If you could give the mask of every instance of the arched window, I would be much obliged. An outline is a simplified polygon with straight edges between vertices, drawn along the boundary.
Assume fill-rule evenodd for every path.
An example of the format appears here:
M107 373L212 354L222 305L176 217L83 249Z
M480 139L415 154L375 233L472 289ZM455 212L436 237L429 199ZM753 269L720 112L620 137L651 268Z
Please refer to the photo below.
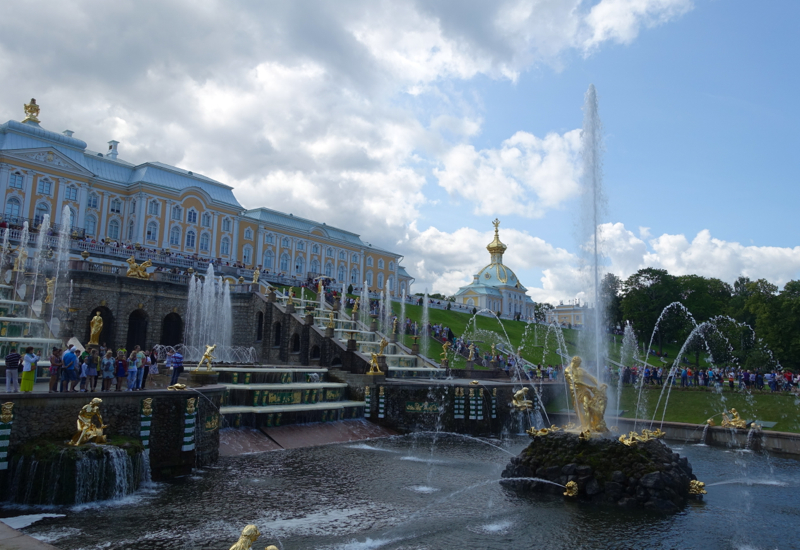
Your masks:
M131 200L131 204L130 213L132 214L136 212L136 200Z
M230 241L228 237L223 237L221 241L220 248L220 254L225 256L229 255L230 251Z
M378 288L383 289L384 283L384 274L379 272L377 276L377 284Z
M99 202L99 198L97 194L93 193L91 193L88 197L87 203L87 207L91 209L97 209L98 207Z
M367 286L372 287L373 285L373 272L371 271L367 271L366 274L366 280Z
M231 220L228 218L224 218L222 221L222 230L228 232L232 231L231 230Z
M206 252L208 252L210 248L210 238L208 234L207 233L203 233L200 237L200 250Z
M39 180L37 188L37 193L44 195L51 195L52 191L52 182L46 178Z
M171 217L173 220L180 221L182 220L182 210L181 206L177 205L175 205L172 209L172 213Z
M252 248L249 244L243 248L242 260L244 264L251 264L252 262Z
M158 237L158 226L156 222L152 221L148 223L146 233L146 239L149 241L157 241Z
M340 283L341 282L345 281L346 277L346 272L345 267L344 265L340 265L338 269L338 275L337 279Z
M274 254L271 250L267 250L264 255L264 265L263 267L267 269L273 269L274 267Z
M333 249L332 247L328 247L326 251L326 257L331 258L332 258L334 254Z
M77 201L78 197L78 190L76 187L72 186L68 186L65 191L65 200L76 201Z
M181 241L181 232L179 226L173 226L170 231L170 245L179 246Z
M289 268L290 258L288 254L285 253L281 255L280 262L280 270L285 273L289 273Z
M127 239L129 241L134 241L135 239L135 224L133 220L129 222Z
M351 271L350 283L354 284L358 284L360 276L359 275L359 270L357 267L353 267Z
M313 273L320 273L320 263L315 259L311 261L310 267L310 271Z
M156 200L150 199L148 202L148 214L158 216L160 211L160 203Z
M50 214L50 206L46 203L38 203L35 210L34 217L34 225L38 226L42 223L44 216ZM67 220L64 221L67 222Z
M388 269L391 271L394 271L394 264L395 263L391 262L390 261Z
M122 204L120 200L118 199L112 199L109 206L109 211L112 213L120 214L122 209Z
M296 262L295 269L295 273L299 275L300 274L304 274L305 270L305 261L303 256L298 256L296 259L295 264Z
M318 245L314 244L312 247L312 253L315 254L319 254L319 251L320 249Z
M333 277L333 266L331 262L327 262L325 266L325 272L324 274L329 277Z
M86 234L92 236L96 235L97 224L97 220L95 216L90 215L86 217L85 224L85 230Z
M385 264L383 259L379 259L378 262L378 267L379 269L383 269Z
M71 207L69 207L69 221L68 219L70 229L74 229L76 225L77 215L75 210Z
M253 232L251 228L247 228L244 233L244 238L248 240L252 240L253 238Z
M269 244L273 244L274 242L274 235L270 234L267 234L265 237L265 243Z
M359 255L357 254L353 254L351 258L351 262L356 263L358 263L359 259Z
M190 230L191 231L188 231L186 235L185 246L188 248L194 248L196 243L196 236L195 232Z
M108 228L108 237L113 240L119 240L120 236L120 224L118 220L110 220Z
M21 205L20 201L16 198L11 198L6 202L5 215L8 218L15 218L20 215Z
M346 254L344 251L340 251L339 254L339 260L346 260Z
M197 222L198 214L196 210L192 209L190 209L187 214L187 222L189 223L196 224Z
M24 185L24 177L19 171L10 175L9 182L9 187L17 189L23 189Z
M387 289L393 291L394 289L394 278L391 276L390 275L387 279Z
M368 257L366 261L366 265L369 267L372 267L373 265L373 259L372 257Z
M211 227L211 215L208 213L203 213L202 217L201 218L201 225L204 227Z
M300 251L304 250L304 242L302 241L298 241L296 246L297 250L301 250Z
M288 238L283 238L281 242L282 247L287 248L290 246Z

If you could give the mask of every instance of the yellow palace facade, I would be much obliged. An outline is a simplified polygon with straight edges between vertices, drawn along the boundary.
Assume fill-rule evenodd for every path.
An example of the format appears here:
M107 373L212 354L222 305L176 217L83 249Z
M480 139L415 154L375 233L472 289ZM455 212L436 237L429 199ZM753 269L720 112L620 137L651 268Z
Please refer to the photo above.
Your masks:
M96 241L139 244L143 247L251 269L258 267L273 274L303 280L309 277L326 276L359 288L365 283L370 291L388 290L394 296L410 294L412 279L401 265L402 256L368 245L355 233L266 208L244 209L234 195L232 187L191 171L157 162L134 165L119 158L119 142L111 140L105 153L92 151L69 130L59 133L43 129L38 121L39 107L33 100L25 106L26 117L22 122L10 121L0 125L0 192L4 225L15 226L27 221L36 228L48 214L52 224Z

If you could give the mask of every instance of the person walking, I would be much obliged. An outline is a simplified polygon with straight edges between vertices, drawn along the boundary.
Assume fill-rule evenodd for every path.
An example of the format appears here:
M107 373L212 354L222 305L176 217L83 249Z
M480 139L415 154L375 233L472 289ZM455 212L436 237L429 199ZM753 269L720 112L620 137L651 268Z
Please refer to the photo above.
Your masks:
M172 369L172 376L170 385L174 385L178 383L179 376L184 371L183 362L183 356L178 352L174 351L170 351L168 354L168 359L170 362Z
M62 359L63 363L60 379L60 392L64 392L75 391L75 386L77 379L78 357L75 355L74 346L69 346L67 350L63 355Z
M58 391L58 385L63 365L63 361L61 357L61 350L55 346L52 350L52 355L50 356L49 379L49 393L54 393Z
M138 367L137 362L136 351L134 350L128 358L127 369L127 391L133 391L137 389L138 373Z
M23 362L22 377L20 385L20 392L32 392L36 373L36 363L40 358L33 353L33 346L26 347L26 352L23 358Z
M115 360L114 362L112 351L108 350L105 354L101 362L102 382L101 392L110 391L111 383L115 375Z
M146 372L146 357L140 346L136 345L134 348L134 352L136 356L136 363L138 371L137 376L136 390L141 390L144 386L144 376Z
M6 373L6 393L16 393L20 391L19 376L22 368L21 361L21 357L14 346L5 357Z
M86 359L86 363L87 367L86 371L87 377L87 391L94 392L96 390L98 374L98 370L100 367L100 358L97 349L92 349L90 354Z
M115 363L116 387L116 391L122 391L122 386L127 377L128 364L123 352L118 350L118 354Z

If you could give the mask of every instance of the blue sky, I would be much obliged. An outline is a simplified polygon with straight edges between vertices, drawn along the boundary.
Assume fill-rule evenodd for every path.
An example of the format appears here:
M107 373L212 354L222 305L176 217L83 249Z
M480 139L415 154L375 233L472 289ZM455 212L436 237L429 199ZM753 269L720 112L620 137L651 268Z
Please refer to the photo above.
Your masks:
M600 233L605 239L607 269L624 278L645 265L733 280L741 274L782 284L800 275L800 253L794 228L798 170L796 37L800 3L787 1L598 0L398 1L294 2L204 2L200 8L187 0L106 3L87 0L76 4L43 1L36 17L44 42L26 31L27 4L11 0L0 5L0 77L10 85L0 90L0 119L20 119L21 105L33 95L42 106L43 127L58 131L69 128L99 151L110 138L120 141L120 157L131 162L158 160L203 173L233 186L244 207L268 206L356 231L371 243L400 252L419 289L453 293L487 262L492 218L501 218L501 237L509 246L506 260L537 300L585 299L576 226L580 200L580 136L583 96L590 83L597 87L606 146L604 170L608 209Z

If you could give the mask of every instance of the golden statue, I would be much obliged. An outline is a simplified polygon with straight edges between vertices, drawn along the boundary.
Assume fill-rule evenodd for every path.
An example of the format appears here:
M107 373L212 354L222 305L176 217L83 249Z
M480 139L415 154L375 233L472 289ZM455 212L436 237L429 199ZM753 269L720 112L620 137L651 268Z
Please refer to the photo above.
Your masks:
M191 415L195 413L196 412L197 398L193 397L187 400L187 404L186 413Z
M541 436L545 436L551 433L555 433L562 430L554 424L549 428L543 428L538 430L534 427L533 427L525 431L532 437Z
M352 315L354 315L358 312L360 303L360 298L358 297L356 297L352 311Z
M145 416L152 416L152 404L153 398L147 398L143 400L142 411L142 415Z
M22 122L26 122L30 121L35 123L39 123L38 115L40 112L40 108L36 102L37 101L32 97L29 104L24 104L24 109L25 117Z
M705 487L705 483L697 480L691 480L689 486L689 495L700 495L707 494Z
M474 344L470 344L469 349L468 347L469 351L468 361L474 361L475 357L475 348Z
M335 327L334 317L334 313L332 312L330 313L329 314L329 321L327 325L327 328L332 329Z
M177 383L177 384L169 386L168 387L167 389L170 390L181 391L186 390L187 386L186 385L181 383Z
M739 414L734 407L726 412L731 414L730 418L726 413L722 413L722 421L721 426L724 428L728 428L745 429L747 425L745 420L741 419Z
M28 253L26 248L20 245L18 254L14 261L13 271L17 272L21 271L25 271L26 264L28 256Z
M384 351L388 344L388 341L384 338L382 338L379 344L379 350L378 354L379 356L383 356L384 355Z
M442 345L442 352L441 356L440 356L442 360L446 360L447 358L448 351L451 346L451 342L447 341Z
M370 364L370 370L365 374L372 375L379 375L384 373L380 369L378 362L378 354L372 353Z
M288 290L287 288L288 299L286 303L286 305L294 305L294 299L293 301L294 293L290 287Z
M494 343L492 344L491 345L491 354L493 358L497 355L496 352L496 348Z
M103 401L98 398L94 398L90 403L82 407L77 420L77 431L68 445L77 446L91 442L102 444L106 444L106 437L102 431L109 426L104 424L101 416L99 413L99 405ZM93 422L94 416L98 419L100 426L96 426Z
M126 260L129 265L126 273L127 277L149 280L149 275L145 269L152 266L152 261L149 259L144 262L140 264L136 264L134 256L131 256Z
M256 525L251 524L246 526L243 530L238 541L229 550L251 550L253 544L261 535L261 534ZM277 546L271 545L265 548L265 550L278 550Z
M565 489L564 496L574 497L578 495L578 484L574 481L570 481L566 484Z
M395 334L397 333L398 318L396 316L393 321L392 329L392 333Z
M324 292L323 282L321 278L318 282L318 289L317 287L318 293L318 297Z
M252 284L256 284L259 282L260 272L257 268L253 272Z
M46 304L52 304L54 300L54 290L56 281L56 277L51 278L45 278L46 288L46 296L44 302Z
M14 402L6 402L1 405L0 418L0 422L5 423L10 423L13 419L13 412Z
M637 434L634 430L627 435L623 435L618 438L620 442L628 446L634 446L640 442L646 442L655 439L661 439L667 434L659 429L653 430L643 429L641 435Z
M573 395L575 409L580 421L580 432L589 431L604 433L608 431L604 419L604 415L607 403L606 389L608 385L599 383L594 377L581 368L581 360L578 356L574 356L570 364L564 371L565 378Z
M513 394L512 404L518 411L522 411L530 409L533 405L532 401L527 399L527 395L529 388L525 387Z
M207 371L212 371L212 360L216 358L212 354L216 347L216 345L206 345L206 350L203 355L195 370L198 371L205 362L207 365Z
M97 311L95 317L93 317L90 323L90 327L91 331L90 339L87 345L95 345L99 346L99 340L103 327L103 320L101 316L99 311Z

